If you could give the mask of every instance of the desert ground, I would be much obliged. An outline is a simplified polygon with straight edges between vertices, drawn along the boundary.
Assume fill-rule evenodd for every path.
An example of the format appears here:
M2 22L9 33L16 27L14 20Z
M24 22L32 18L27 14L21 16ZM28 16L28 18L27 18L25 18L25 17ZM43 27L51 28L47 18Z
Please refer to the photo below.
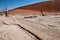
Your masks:
M38 17L30 18L28 17L32 15L9 15L9 17L1 16L0 17L0 40L60 40L60 15L48 15L44 16L38 15L34 15L32 16L36 16Z

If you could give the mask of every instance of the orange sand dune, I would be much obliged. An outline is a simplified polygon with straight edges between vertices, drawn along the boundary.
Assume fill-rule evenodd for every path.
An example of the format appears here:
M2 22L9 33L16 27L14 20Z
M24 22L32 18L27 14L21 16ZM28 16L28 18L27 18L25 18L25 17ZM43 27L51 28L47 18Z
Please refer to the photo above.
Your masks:
M47 13L52 14L53 13L54 14L60 11L60 5L59 7L60 1L58 0L56 1L49 1L41 2L33 4L20 7L10 10L9 9L9 13L14 14L41 14L40 10L41 12L41 9L44 13L45 14L49 14Z

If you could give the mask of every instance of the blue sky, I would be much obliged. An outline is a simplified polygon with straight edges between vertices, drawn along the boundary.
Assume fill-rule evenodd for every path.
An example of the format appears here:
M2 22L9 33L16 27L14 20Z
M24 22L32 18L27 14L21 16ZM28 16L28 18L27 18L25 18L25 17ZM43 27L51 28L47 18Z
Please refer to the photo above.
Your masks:
M3 10L6 5L7 5L8 10L18 7L26 5L35 3L39 2L48 1L46 0L0 0L0 10Z

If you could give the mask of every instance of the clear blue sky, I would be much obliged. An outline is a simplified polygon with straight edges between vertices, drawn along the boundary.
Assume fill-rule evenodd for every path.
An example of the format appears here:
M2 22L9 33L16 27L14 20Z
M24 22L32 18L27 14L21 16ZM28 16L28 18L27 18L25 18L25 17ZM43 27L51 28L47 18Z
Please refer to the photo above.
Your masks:
M8 10L18 7L26 5L35 3L39 2L48 1L46 0L0 0L0 10L4 9L4 8L7 4Z

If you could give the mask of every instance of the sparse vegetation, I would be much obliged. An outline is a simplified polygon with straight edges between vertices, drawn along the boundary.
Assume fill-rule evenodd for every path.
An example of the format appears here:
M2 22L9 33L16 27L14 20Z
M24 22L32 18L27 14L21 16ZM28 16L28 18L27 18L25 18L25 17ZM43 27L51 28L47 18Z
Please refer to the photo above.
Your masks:
M4 13L7 18L8 16L8 14L7 7L4 8L6 9L2 12Z
M28 17L23 17L26 18L36 18L38 16L26 16Z
M42 16L45 16L43 13L42 9L41 12Z

